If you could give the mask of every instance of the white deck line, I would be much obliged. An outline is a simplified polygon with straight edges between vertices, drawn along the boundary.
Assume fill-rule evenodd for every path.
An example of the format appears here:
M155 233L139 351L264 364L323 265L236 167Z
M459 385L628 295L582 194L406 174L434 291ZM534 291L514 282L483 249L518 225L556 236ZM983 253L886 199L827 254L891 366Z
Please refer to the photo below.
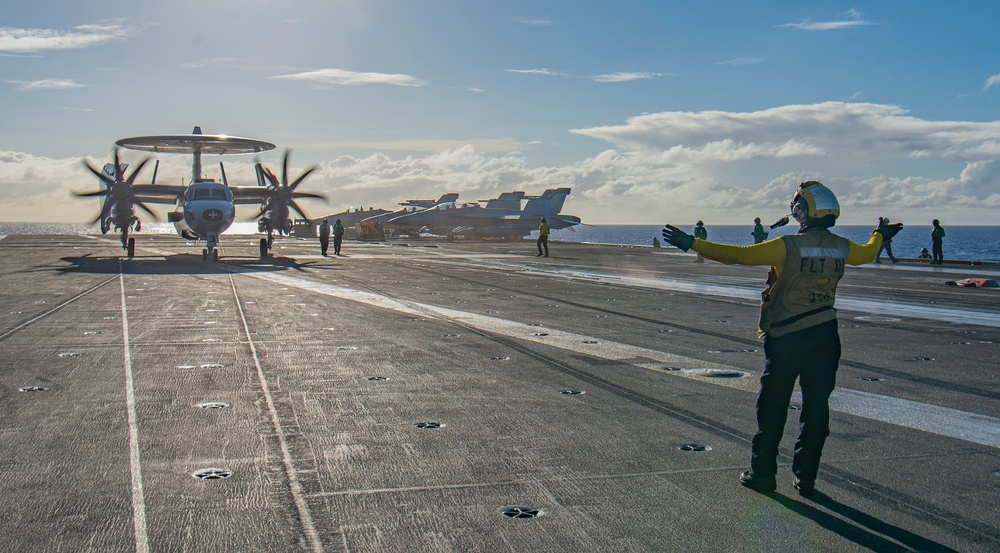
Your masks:
M131 479L131 488L135 549L137 553L146 553L150 551L148 533L146 521L146 511L141 466L136 406L129 328L124 280L124 274L121 260L119 260L119 276L121 299L121 313L124 348L125 382L127 414L129 433L129 444Z

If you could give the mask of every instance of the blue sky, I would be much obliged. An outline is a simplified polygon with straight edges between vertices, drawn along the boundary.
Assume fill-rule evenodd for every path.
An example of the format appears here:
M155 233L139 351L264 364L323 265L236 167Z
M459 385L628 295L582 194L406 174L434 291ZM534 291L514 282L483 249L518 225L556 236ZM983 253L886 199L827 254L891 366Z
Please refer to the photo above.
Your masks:
M515 188L534 195L549 187L572 186L564 211L593 224L736 223L781 216L798 181L820 178L840 196L844 224L866 224L883 215L925 226L935 216L947 224L996 224L1000 198L1000 32L1000 11L995 2L714 2L378 0L368 1L274 0L136 2L43 0L8 6L0 16L0 187L8 201L0 207L0 221L83 221L92 217L97 201L72 198L70 191L95 189L98 183L79 162L86 157L103 164L117 139L130 136L188 133L197 124L207 132L259 138L279 145L260 159L277 168L282 149L291 147L294 172L319 164L302 188L327 193L332 203L308 201L306 211L317 216L357 205L388 207L406 199L459 191L462 201L478 201ZM180 156L162 156L158 183L189 177L189 161ZM224 158L230 183L253 184L251 156ZM218 157L205 160L206 174L218 178Z

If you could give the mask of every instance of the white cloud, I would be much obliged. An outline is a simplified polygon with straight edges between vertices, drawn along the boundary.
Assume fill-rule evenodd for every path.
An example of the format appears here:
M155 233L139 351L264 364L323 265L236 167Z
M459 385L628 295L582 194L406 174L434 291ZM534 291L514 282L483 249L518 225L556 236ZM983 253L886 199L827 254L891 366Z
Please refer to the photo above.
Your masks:
M84 87L88 85L78 83L72 80L56 79L43 79L45 80L29 81L8 80L7 82L13 84L18 85L18 90L23 91L48 90L64 90Z
M472 140L431 139L390 142L306 145L312 151L335 151L343 146L375 152L365 156L343 156L319 161L320 168L303 184L303 190L326 193L333 199L329 207L319 202L302 203L308 214L319 216L357 205L388 207L406 199L459 191L467 202L517 189L534 194L551 187L570 186L573 190L564 210L594 224L688 222L700 217L710 224L751 221L754 216L770 219L786 212L789 198L799 182L818 178L835 190L844 209L843 224L869 223L882 215L909 222L939 217L971 224L992 224L1000 198L1000 122L930 121L915 117L899 106L829 102L820 104L784 106L752 112L666 112L635 116L621 125L580 129L572 132L608 142L613 146L593 156L562 165L534 166L521 150L529 146L507 138ZM95 190L97 181L76 159L48 159L15 152L0 152L0 193L9 200L0 205L0 220L24 220L25 214L46 220L85 221L96 212L97 202L70 197L70 190ZM157 182L175 182L190 175L186 156L162 156ZM253 161L238 156L225 161L230 183L253 184ZM204 165L209 177L219 178L217 165ZM277 168L281 153L275 152L265 162ZM142 155L128 151L126 161L134 164ZM146 182L151 174L148 166L138 180ZM294 176L303 168L291 168Z
M310 82L319 87L342 86L353 86L375 84L385 84L389 85L415 87L424 86L424 81L409 75L401 74L392 74L369 72L355 72L341 69L331 68L284 75L275 75L268 79L302 81Z
M469 146L479 152L490 153L505 153L517 151L522 149L522 144L515 139L500 138L460 139L428 138L404 140L382 141L359 141L353 140L349 142L328 142L320 144L308 144L310 149L330 150L356 149L365 150L399 152L438 152L459 149L465 146Z
M991 76L987 79L984 85L983 90L985 91L989 89L995 85L1000 84L1000 73Z
M114 22L101 24L76 26L73 30L42 29L0 28L0 52L24 54L47 51L79 49L102 45L111 42L126 39L139 33L141 29L127 25L125 19Z
M668 76L673 76L673 74L667 73L635 72L615 72L617 73L598 75L593 76L593 81L606 83L617 82L625 82L639 80L645 80Z
M853 8L841 15L842 19L830 21L813 21L808 18L804 19L798 23L790 23L779 25L781 27L810 31L823 31L836 30L873 25L876 23L864 19L861 12Z
M542 68L540 69L509 69L505 70L506 72L520 74L538 75L549 76L567 76L565 73L558 71Z
M793 156L816 155L888 156L966 162L991 159L1000 141L1000 122L933 122L908 116L906 111L898 106L864 103L826 102L809 105L790 105L753 112L664 112L633 117L623 125L577 129L570 132L607 141L636 155L659 158L678 148L698 153L698 160L744 158L750 152L752 157L776 158Z

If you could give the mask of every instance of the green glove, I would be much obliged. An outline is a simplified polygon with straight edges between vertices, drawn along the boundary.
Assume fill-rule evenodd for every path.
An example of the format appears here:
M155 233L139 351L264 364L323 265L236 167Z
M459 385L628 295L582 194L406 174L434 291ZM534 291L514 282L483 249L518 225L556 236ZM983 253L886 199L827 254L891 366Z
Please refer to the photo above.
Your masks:
M662 235L665 241L686 252L693 246L695 239L694 237L673 226L668 224L662 231Z
M882 236L883 242L892 238L901 231L903 227L903 223L897 223L878 228L873 232L879 232Z

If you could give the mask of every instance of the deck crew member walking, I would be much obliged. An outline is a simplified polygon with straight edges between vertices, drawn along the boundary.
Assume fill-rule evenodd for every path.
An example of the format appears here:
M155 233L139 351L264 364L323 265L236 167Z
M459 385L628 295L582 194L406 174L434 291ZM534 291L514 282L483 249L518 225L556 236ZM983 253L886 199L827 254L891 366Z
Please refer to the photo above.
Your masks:
M319 229L319 239L321 248L321 252L323 256L327 256L327 253L329 245L329 241L331 232L331 228L329 224L328 219L324 219Z
M544 248L544 257L548 257L548 238L550 233L550 229L546 219L544 217L540 219L539 236L536 244L538 248L538 252L537 256L543 256L543 246Z
M741 247L699 240L668 224L662 233L666 241L685 251L692 249L706 257L727 264L770 265L767 289L763 292L759 327L765 351L765 364L756 406L758 429L752 440L751 468L740 475L739 480L745 486L760 492L773 492L776 488L778 446L783 434L791 395L798 377L802 394L799 437L795 444L792 463L793 485L803 496L813 495L822 450L829 431L829 397L834 389L841 348L834 303L837 285L844 273L846 264L859 265L873 261L882 243L882 233L877 229L864 247L830 232L840 213L839 203L831 190L817 180L800 184L790 203L791 214L801 225L798 233L758 244Z
M345 235L345 230L340 219L338 218L333 226L334 246L336 256L341 256L341 249L344 233Z
M882 246L875 259L875 263L881 263L880 257L883 250L885 251L892 263L897 263L898 261L894 256L892 252L892 233L887 230L890 226L890 220L885 217L879 217L878 222L878 227L884 238Z

